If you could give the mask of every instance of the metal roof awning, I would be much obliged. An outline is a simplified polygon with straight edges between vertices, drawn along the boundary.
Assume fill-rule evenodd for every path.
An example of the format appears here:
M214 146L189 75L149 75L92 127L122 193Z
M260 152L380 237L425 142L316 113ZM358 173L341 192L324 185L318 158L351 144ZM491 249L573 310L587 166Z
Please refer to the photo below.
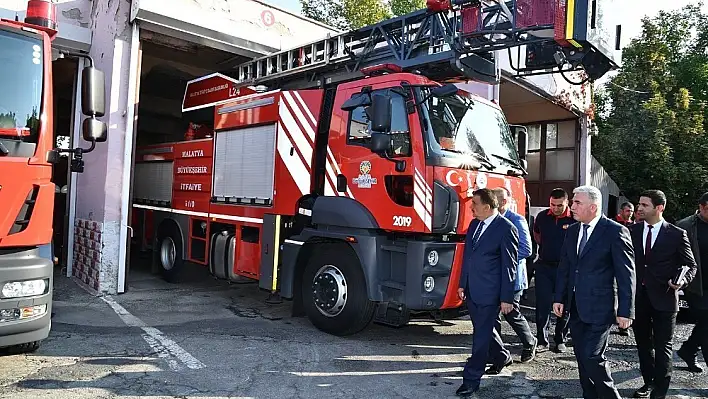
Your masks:
M554 96L525 79L517 77L502 69L499 99L500 99L500 104L509 122L513 124L523 124L543 121L571 119L579 117L583 115L582 111L574 106L570 109L558 101Z

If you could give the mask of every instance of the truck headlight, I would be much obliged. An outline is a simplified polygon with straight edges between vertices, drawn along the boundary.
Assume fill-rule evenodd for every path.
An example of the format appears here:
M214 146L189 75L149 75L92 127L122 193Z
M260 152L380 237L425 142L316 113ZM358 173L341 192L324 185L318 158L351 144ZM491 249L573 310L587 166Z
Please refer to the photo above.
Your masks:
M6 298L13 298L40 295L44 293L47 287L48 283L46 279L39 279L35 280L19 281L5 283L2 288L2 296Z
M439 259L439 255L437 251L435 250L431 250L428 254L427 259L430 266L436 266L438 263Z
M429 276L425 278L424 283L424 290L428 293L432 292L434 290L435 284L434 278L430 276Z

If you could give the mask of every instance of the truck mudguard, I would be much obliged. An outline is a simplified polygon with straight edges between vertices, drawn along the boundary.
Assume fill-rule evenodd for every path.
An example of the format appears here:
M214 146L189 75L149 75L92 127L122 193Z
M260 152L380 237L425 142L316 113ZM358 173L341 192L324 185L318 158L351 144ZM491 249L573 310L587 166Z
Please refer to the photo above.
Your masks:
M188 251L187 245L188 243L189 216L180 214L163 212L154 212L154 225L159 227L157 228L155 236L155 240L159 239L159 234L165 229L176 229L182 239L182 259L186 260Z
M288 299L293 298L304 266L304 262L317 247L318 243L325 242L340 242L349 244L356 254L360 263L366 280L369 299L373 301L382 301L382 295L378 285L377 273L377 263L378 249L386 240L373 231L360 231L356 233L344 230L340 231L325 231L306 227L301 233L286 240L283 245L280 284L280 292L281 296ZM347 242L346 237L353 237L357 242Z
M379 227L377 222L367 208L357 201L350 198L342 197L332 197L320 196L315 199L312 211L312 222L317 225L324 225L358 229L376 229Z

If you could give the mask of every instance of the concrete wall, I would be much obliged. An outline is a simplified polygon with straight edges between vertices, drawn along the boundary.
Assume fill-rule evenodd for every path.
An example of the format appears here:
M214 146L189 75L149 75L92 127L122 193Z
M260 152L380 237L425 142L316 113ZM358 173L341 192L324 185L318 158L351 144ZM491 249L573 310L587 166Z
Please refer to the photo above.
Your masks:
M130 69L131 27L128 23L130 12L130 0L114 0L112 1L95 1L90 3L90 28L93 34L90 52L98 68L105 73L106 103L106 116L99 118L108 125L108 141L97 144L96 150L84 156L85 164L85 172L77 176L76 218L85 221L93 221L102 226L102 244L98 278L97 291L101 293L116 293L120 251L124 245L119 238L120 232L122 186L128 182L122 181L124 152L132 149L124 147L126 138L128 79ZM87 147L88 143L82 142L82 146Z

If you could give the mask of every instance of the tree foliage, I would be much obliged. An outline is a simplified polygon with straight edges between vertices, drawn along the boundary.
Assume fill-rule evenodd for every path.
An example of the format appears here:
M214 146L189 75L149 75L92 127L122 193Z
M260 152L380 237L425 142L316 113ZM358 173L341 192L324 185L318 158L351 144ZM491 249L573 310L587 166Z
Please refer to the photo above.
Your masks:
M343 30L357 29L367 25L373 24L385 19L406 14L425 7L425 0L300 0L303 15Z
M592 142L593 153L630 200L636 202L644 189L660 189L666 193L668 200L666 215L670 218L682 218L695 211L698 198L708 189L708 51L708 15L702 13L699 4L671 12L661 12L653 19L642 19L642 34L633 40L623 51L623 64L618 74L596 95L598 135Z

